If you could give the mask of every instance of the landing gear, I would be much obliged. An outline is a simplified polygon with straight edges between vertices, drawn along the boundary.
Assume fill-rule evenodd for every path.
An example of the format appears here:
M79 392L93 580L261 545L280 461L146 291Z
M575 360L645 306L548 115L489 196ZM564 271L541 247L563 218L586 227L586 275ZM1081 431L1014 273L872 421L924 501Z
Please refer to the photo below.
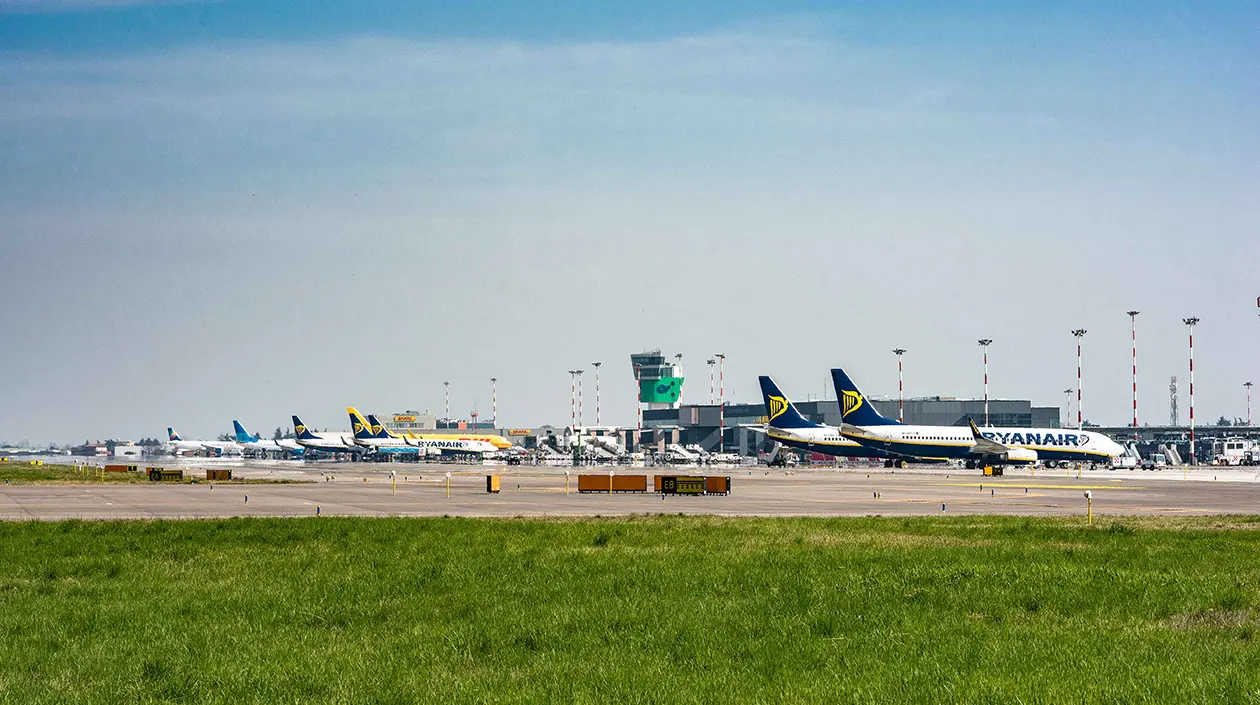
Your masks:
M884 467L887 468L891 468L895 466L893 465L894 461L892 460L887 460L887 458L884 462Z
M970 460L970 459L966 461L966 469L973 470L977 468L976 460Z

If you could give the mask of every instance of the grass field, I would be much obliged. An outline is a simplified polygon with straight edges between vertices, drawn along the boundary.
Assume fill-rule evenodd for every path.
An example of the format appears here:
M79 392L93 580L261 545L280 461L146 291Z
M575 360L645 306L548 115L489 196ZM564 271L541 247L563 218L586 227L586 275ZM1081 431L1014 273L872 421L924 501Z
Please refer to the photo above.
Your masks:
M112 472L100 473L98 466L50 465L31 466L28 462L10 462L0 463L0 484L125 484L148 483L149 479L144 471L149 465L140 464L141 470L136 472ZM187 484L191 483L204 482L204 470L195 468L182 468L185 474L183 482ZM235 479L222 484L287 484L289 480L255 479Z
M1013 518L838 519L738 519L655 517L625 520L329 519L0 524L0 702L934 702L1059 702L1257 703L1260 695L1260 518L1114 522L1087 529L1078 521Z

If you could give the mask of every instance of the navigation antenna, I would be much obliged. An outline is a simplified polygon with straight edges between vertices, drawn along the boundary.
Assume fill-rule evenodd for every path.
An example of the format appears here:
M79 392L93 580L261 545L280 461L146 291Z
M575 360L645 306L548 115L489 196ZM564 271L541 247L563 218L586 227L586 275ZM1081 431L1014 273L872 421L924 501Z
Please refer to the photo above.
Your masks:
M1177 377L1173 375L1170 379L1169 391L1170 397L1170 426L1175 427L1179 425L1178 401L1177 382Z

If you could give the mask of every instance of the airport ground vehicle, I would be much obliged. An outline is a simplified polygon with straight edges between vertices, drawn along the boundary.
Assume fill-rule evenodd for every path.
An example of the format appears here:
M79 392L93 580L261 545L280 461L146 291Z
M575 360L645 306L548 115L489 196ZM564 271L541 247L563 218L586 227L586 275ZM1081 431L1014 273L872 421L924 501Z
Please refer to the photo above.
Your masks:
M1154 470L1168 465L1167 457L1161 453L1155 453L1144 459L1141 464L1141 469L1146 470Z

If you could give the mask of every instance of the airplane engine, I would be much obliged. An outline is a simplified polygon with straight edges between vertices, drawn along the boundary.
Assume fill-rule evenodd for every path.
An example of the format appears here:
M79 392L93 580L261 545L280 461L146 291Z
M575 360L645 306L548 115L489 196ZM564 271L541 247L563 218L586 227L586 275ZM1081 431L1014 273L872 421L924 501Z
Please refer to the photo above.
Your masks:
M1028 448L1010 448L1002 454L1002 460L1007 463L1014 464L1032 464L1038 461L1038 455L1036 451Z

